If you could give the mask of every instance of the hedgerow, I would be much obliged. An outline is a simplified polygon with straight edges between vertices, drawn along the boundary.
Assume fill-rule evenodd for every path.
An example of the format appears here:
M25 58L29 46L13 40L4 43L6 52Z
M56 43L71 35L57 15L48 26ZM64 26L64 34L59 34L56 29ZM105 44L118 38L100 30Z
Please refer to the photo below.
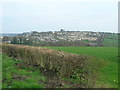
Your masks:
M2 46L3 52L11 57L18 59L25 60L26 60L26 62L33 65L37 65L41 67L46 69L47 70L51 70L57 73L59 77L64 78L75 78L80 80L80 82L81 86L86 87L94 87L96 81L99 75L99 72L101 68L102 68L104 64L103 64L102 60L99 59L95 57L84 55L79 55L68 53L67 53L60 51L50 49L41 47L27 46L19 45L7 44L3 44Z

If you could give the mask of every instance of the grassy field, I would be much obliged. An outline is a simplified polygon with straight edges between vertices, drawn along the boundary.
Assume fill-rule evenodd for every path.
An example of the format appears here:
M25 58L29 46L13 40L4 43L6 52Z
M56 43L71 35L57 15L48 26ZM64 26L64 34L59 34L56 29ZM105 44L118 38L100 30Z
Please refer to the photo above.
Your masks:
M105 38L103 42L104 47L105 46L111 47L112 46L116 46L114 47L118 46L118 40L113 39L109 39Z
M22 69L27 70L24 68L28 67L28 70L30 67L28 66L32 66L34 71L38 66L40 72L41 70L44 75L48 75L47 80L47 81L43 83L48 83L44 86L49 87L71 87L93 87L98 76L96 73L98 71L102 69L103 63L98 58L92 57L85 55L79 55L62 52L60 52L56 50L46 48L38 47L25 46L21 45L4 44L2 48L4 54L9 55L1 58L3 58L3 80L3 85L8 84L4 87L15 87L15 85L10 83L14 83L16 79L20 81L22 80L25 81L29 78L29 79L33 77L28 77L27 78L26 74L20 75L22 74L16 75L17 71L20 73L24 70ZM78 83L74 83L74 80L73 82L64 80L65 78L68 79L76 79L80 82ZM10 78L6 78L9 76L10 74ZM11 58L7 57L9 56L13 58ZM16 59L20 59L21 60L16 60ZM20 87L19 85L16 87ZM16 72L15 74L12 73ZM96 67L98 68L93 68ZM36 83L38 86L37 82ZM23 61L25 62L22 62ZM46 73L48 74L45 74ZM22 88L22 85L21 86Z
M29 88L36 88L45 87L45 84L41 83L37 83L40 82L45 82L47 83L49 87L54 86L59 82L60 86L62 84L60 83L65 83L63 86L63 87L65 86L69 87L73 84L68 84L68 81L77 82L75 83L79 82L78 79L74 80L66 80L61 82L62 81L57 78L53 78L54 75L50 77L48 78L50 79L46 79L44 75L40 72L40 68L39 70L35 68L27 66L27 64L25 64L25 61L17 60L9 57L5 55L1 56L3 59L3 70L3 88ZM104 61L105 65L100 72L99 78L96 83L95 86L95 87L110 88L117 88L118 86L118 60L117 56L118 52L118 48L114 47L46 47L48 48L57 49L55 50L61 51L73 53L78 54L84 54L96 57L100 59L95 59L95 61L91 63L93 63L95 62L94 66L97 62L96 60L98 60L102 59ZM40 55L40 53L37 53L33 55L35 56L36 55ZM35 52L31 51L33 53L37 52L35 50L35 46L33 49L35 51ZM44 49L44 51L47 51L47 49ZM55 57L53 57L49 60L51 60ZM35 58L30 59L33 60L35 60ZM86 67L88 65L87 63ZM29 55L30 56L33 54ZM23 65L22 67L20 66ZM67 85L66 82L66 81L67 81ZM52 82L52 86L51 84ZM13 52L13 49L12 50ZM18 52L19 54L19 51ZM25 56L26 58L26 55ZM57 80L57 83L56 82Z
M23 61L14 59L9 57L6 55L1 55L0 53L0 57L2 57L3 64L1 65L3 65L2 69L3 67L2 71L3 69L2 78L2 83L3 81L2 86L2 88L43 88L44 86L44 84L41 84L37 82L44 81L46 80L44 76L41 74L39 70L31 68L26 66L21 68L20 65L20 63L23 63ZM19 64L19 67L16 66L16 64Z
M79 54L83 54L95 56L95 57L100 58L106 61L107 61L106 65L102 70L101 72L100 70L100 79L97 81L96 86L96 87L101 85L102 87L117 88L118 86L118 48L116 47L48 47L46 48L50 48L62 51L73 53Z

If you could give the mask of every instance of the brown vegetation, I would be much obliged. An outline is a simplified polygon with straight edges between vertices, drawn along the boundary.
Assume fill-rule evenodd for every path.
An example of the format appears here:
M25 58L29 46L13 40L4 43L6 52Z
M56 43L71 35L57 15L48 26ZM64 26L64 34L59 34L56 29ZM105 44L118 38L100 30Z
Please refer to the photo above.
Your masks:
M79 55L67 53L50 49L46 48L38 47L29 46L17 45L7 44L3 44L2 49L3 47L3 52L11 57L23 60L27 60L26 61L28 64L37 65L46 69L47 70L51 70L57 73L58 76L62 78L73 78L78 79L80 80L80 84L85 87L93 87L98 76L98 73L100 69L101 68L103 63L101 63L101 61L94 57L89 56L85 55Z

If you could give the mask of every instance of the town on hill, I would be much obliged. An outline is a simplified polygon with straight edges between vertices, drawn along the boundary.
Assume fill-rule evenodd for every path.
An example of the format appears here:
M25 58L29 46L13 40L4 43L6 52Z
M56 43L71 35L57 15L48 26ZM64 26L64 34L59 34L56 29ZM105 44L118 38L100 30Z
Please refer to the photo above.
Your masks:
M41 32L33 31L25 33L12 35L5 35L1 36L2 43L3 42L15 44L24 44L33 45L50 46L118 46L118 34L116 33L100 32L84 31L66 31L63 29L59 30L61 31L55 31Z

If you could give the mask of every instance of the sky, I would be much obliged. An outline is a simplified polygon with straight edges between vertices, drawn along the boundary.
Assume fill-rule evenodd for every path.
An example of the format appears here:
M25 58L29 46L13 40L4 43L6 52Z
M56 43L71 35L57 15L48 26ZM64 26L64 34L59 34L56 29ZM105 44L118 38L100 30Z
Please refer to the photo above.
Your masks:
M28 1L22 0L19 2L11 1L11 2L6 0L6 2L4 1L0 3L0 27L1 30L0 33L18 33L34 31L42 32L43 31L58 31L61 29L63 29L67 31L82 31L109 32L118 32L118 2L115 0L114 1L110 0L105 2L105 0L98 1L92 0L91 2L87 0L85 1L72 0L68 1L63 0L59 1L53 1L55 0L47 1L42 1L36 2L35 0L30 2L27 0Z

